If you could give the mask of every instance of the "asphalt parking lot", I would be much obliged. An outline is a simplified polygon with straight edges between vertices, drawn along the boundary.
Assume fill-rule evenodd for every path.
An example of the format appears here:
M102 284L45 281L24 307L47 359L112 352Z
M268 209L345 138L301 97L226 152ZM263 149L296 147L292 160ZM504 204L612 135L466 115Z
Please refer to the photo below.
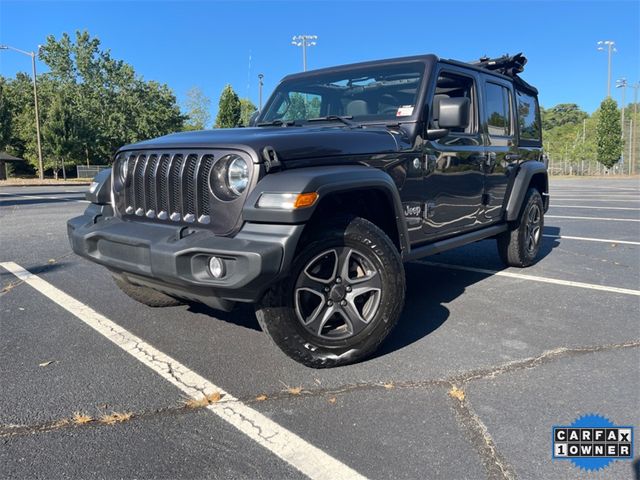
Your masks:
M590 413L602 414L618 425L640 425L640 181L633 179L553 179L541 261L525 271L501 266L493 241L485 241L406 265L409 292L400 325L373 359L351 366L321 371L308 369L286 358L263 334L247 306L223 315L200 305L153 309L140 305L118 291L106 270L71 254L66 235L66 220L84 211L83 187L0 187L0 478L358 478L500 479L584 478L585 474L570 462L551 460L551 428ZM596 478L639 479L636 441L634 462L616 461ZM207 408L191 408L184 403L201 392L223 394Z

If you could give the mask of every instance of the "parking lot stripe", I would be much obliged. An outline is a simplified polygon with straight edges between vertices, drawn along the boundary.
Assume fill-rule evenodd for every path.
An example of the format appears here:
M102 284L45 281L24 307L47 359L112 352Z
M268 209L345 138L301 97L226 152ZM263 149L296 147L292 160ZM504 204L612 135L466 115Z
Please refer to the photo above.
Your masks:
M605 239L596 238L580 237L573 236L557 235L543 234L543 237L561 239L575 240L597 242L615 244L640 245L640 242L628 241L623 240Z
M449 269L475 272L495 276L499 276L539 282L566 286L616 293L636 296L640 296L640 290L636 290L623 288L606 286L558 279L531 275L522 274L506 271L499 271L473 267L435 262L427 261L421 261L422 264Z
M619 207L597 206L592 206L570 205L566 205L558 204L554 202L550 207L565 208L590 209L613 210L639 211L640 211L640 208L632 207Z
M347 479L365 479L362 475L245 404L176 360L160 351L85 304L67 294L51 284L13 262L1 262L0 266L8 271L66 310L191 397L197 399L204 395L218 392L223 396L219 403L210 404L207 408L218 416L310 478L320 480Z
M545 215L545 218L573 219L582 220L588 220L609 221L632 222L640 222L640 219L633 219L613 218L607 217L575 216L549 215Z

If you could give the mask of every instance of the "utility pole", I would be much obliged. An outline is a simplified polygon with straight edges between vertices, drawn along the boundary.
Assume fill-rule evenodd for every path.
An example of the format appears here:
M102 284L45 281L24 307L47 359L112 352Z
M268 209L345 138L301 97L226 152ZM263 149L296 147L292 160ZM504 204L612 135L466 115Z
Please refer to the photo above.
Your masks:
M306 48L317 45L316 40L319 38L315 35L309 35L305 34L303 35L297 35L293 36L291 44L298 47L302 47L303 59L303 71L307 70Z
M626 78L621 78L616 81L616 88L622 88L621 118L621 137L623 142L624 142L625 122L625 97L627 85L627 81ZM624 143L623 146L621 156L621 162L622 168L624 171ZM626 161L629 161L628 157Z
M258 74L259 84L259 105L258 110L260 111L262 110L263 90L263 81L264 75L261 73Z
M36 131L37 149L39 165L39 179L43 181L44 175L44 170L42 152L40 127L38 101L36 73L36 65L35 60L36 52L29 52L6 45L0 45L0 50L11 50L31 57L32 63L32 79L34 95L34 105L35 115ZM38 50L41 48L38 45Z
M615 47L615 42L610 40L606 40L604 41L598 41L597 44L598 45L597 50L602 51L608 51L608 66L607 89L607 97L611 97L611 74L612 54L618 51Z

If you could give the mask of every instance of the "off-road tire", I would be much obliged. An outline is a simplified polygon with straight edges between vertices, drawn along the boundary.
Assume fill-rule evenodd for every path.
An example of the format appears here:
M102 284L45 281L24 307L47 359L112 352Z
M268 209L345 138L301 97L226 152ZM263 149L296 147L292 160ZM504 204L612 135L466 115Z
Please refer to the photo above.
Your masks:
M261 327L284 353L296 361L313 368L329 368L356 362L363 359L374 352L388 335L396 324L403 308L405 293L405 273L399 252L387 235L377 226L365 219L357 217L345 217L319 226L312 230L293 261L289 276L268 291L256 308L256 315ZM311 333L300 318L300 310L297 297L304 288L295 288L316 259L322 257L327 251L346 252L341 254L335 253L334 279L340 282L339 272L344 272L340 263L340 255L347 259L341 265L346 263L347 273L354 258L372 267L367 272L364 280L347 275L343 288L353 288L349 302L345 299L339 302L343 311L347 312L358 300L356 291L366 290L369 279L379 275L379 287L373 295L378 295L375 310L369 310L370 319L368 323L359 322L361 330L357 330L354 326L357 322L344 322L352 327L346 327L346 335L353 335L348 338L326 338ZM328 299L335 293L332 289L324 298ZM367 316L363 313L358 319ZM318 331L323 333L323 326ZM333 287L340 287L334 283Z
M535 263L542 241L542 235L544 224L544 211L542 198L540 192L534 188L529 188L525 197L518 219L510 225L508 230L497 237L498 252L502 260L507 266L520 267L527 267Z
M168 307L181 305L183 302L175 298L147 287L132 284L120 278L114 276L113 278L117 286L127 295L138 302L151 307Z

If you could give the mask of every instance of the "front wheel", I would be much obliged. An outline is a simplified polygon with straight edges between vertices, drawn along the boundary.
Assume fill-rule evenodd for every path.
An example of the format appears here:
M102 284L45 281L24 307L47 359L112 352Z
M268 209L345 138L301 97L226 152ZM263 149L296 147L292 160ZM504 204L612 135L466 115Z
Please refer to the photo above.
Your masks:
M508 266L521 267L527 267L533 264L539 252L544 224L544 210L542 198L539 191L531 187L526 194L520 214L516 222L511 226L509 230L499 235L497 239L498 251L503 262Z
M294 260L290 276L268 292L255 312L262 328L287 355L304 365L315 368L335 367L361 360L376 350L397 322L403 307L405 291L404 269L398 251L385 233L369 221L356 217L319 228Z

